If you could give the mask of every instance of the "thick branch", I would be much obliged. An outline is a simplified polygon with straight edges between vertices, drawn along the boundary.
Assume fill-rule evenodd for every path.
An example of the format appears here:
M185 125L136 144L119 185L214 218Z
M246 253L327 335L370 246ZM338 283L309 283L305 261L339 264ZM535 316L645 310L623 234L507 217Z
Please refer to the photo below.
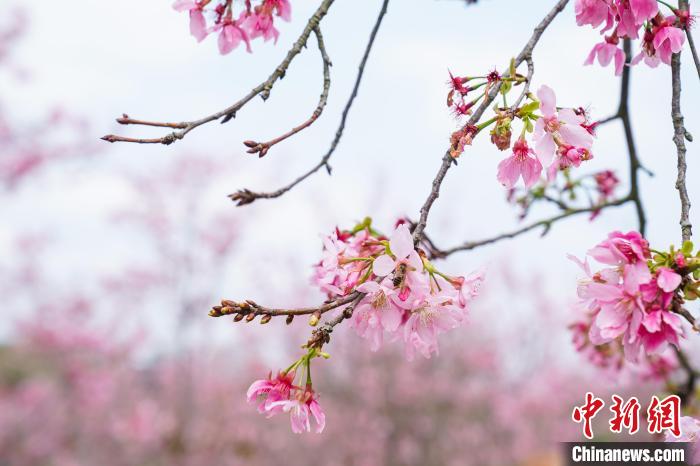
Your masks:
M429 213L435 201L439 196L440 189L447 172L455 161L448 150L442 158L442 163L433 181L431 190L420 211L420 217L413 234L414 243L419 243L421 239L426 226ZM553 20L564 8L567 4L569 0L559 0L551 10L534 30L532 35L527 43L520 53L515 59L515 67L519 66L524 61L530 58L533 50L543 33ZM501 81L491 88L481 104L474 112L465 126L474 125L479 120L498 94L501 86Z
M677 152L677 173L676 188L678 191L681 204L681 209L680 222L683 242L689 240L692 235L692 225L689 218L689 213L691 205L686 185L686 173L687 169L685 139L689 136L684 126L684 120L681 109L681 64L680 53L673 55L671 60L672 82L672 92L671 113L674 130L673 140L676 146ZM679 8L685 11L687 10L687 2L681 0L679 3Z
M328 162L335 151L343 134L349 112L358 93L359 87L363 77L366 64L382 21L387 11L389 0L383 0L383 4L371 33L361 61L358 68L358 72L352 92L346 104L342 114L340 123L330 147L326 153L317 164L290 183L274 191L268 192L254 192L248 189L240 190L228 196L236 202L238 206L249 204L258 199L273 199L281 196L324 167L325 167L330 175L331 168Z
M263 100L267 100L274 85L278 80L283 78L292 61L306 45L311 32L316 28L327 13L334 0L323 0L318 8L310 18L301 34L280 64L267 79L254 88L239 101L220 111L200 119L187 122L175 123L151 122L129 118L126 114L123 118L116 119L118 123L126 125L130 124L173 128L180 129L162 137L146 139L130 138L114 135L108 135L101 138L109 142L128 142L148 144L163 144L168 145L183 138L192 130L210 122L221 119L221 123L225 123L236 116L236 113L259 94Z

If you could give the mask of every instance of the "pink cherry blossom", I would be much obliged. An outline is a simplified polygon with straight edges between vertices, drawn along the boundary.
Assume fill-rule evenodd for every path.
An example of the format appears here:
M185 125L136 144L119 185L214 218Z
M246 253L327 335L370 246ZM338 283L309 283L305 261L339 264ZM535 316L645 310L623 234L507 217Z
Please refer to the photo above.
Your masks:
M367 294L355 308L352 324L359 336L368 339L371 343L371 350L376 351L380 348L383 341L384 332L392 333L396 331L402 322L404 312L392 301L397 292L390 279L386 278L381 284L374 281L368 281L358 286L356 290Z
M666 350L669 343L679 348L679 336L683 335L682 322L680 316L657 306L648 309L642 321L642 325L638 329L638 339L631 341L630 350L635 354L639 351L638 347L643 346L647 354L659 354Z
M439 295L431 295L427 294L414 299L409 317L404 326L404 339L407 359L412 360L416 351L420 353L426 358L430 358L433 353L438 354L438 335L459 326L463 319L463 315L451 300Z
M304 391L299 390L292 399L276 401L270 404L273 409L280 409L286 412L290 413L291 428L294 433L311 432L311 427L310 419L312 415L316 423L315 433L322 433L325 427L325 414L315 396L315 392L308 386Z
M535 153L544 167L551 167L558 147L562 145L577 147L590 151L594 137L582 125L586 123L585 117L578 114L571 108L563 108L557 111L556 97L552 89L543 84L536 93L540 101L540 108L543 116L536 121L534 138L535 142Z
M505 159L499 163L497 178L499 182L508 188L512 188L517 183L518 179L522 177L525 187L529 188L535 184L540 177L542 169L542 165L535 155L534 151L528 146L527 141L523 138L519 138L513 146L513 155Z
M615 74L619 77L622 73L625 62L625 56L624 51L620 49L617 45L606 40L595 45L584 63L586 65L592 65L597 56L598 63L605 68L614 58L615 66Z
M576 260L588 278L579 283L578 292L581 304L590 314L589 340L594 345L604 345L616 342L622 346L626 360L637 362L642 347L646 355L658 355L665 351L669 344L678 347L683 332L681 317L670 311L675 291L680 284L681 276L668 267L660 267L652 274L647 263L649 248L645 239L637 232L626 233L614 232L605 240L587 253L599 262L615 267L603 269L593 274L587 262Z
M261 14L253 13L246 17L242 24L243 29L245 29L250 39L254 39L258 37L263 37L265 41L269 41L271 38L276 43L280 34L274 26L274 22L272 16L267 14Z
M671 269L667 267L660 267L657 271L657 282L660 289L668 293L672 292L677 289L680 284L682 280L682 277Z
M263 401L259 404L258 409L259 413L265 413L269 417L279 412L282 408L274 403L289 399L291 391L294 387L293 383L295 376L294 372L286 373L281 372L273 379L271 376L266 379L257 380L251 384L247 392L247 399L249 403L255 402L260 396L264 397Z
M247 33L240 25L238 22L232 20L228 20L214 27L214 31L220 30L218 41L219 52L223 55L225 55L236 49L241 42L244 42L246 46L246 50L250 53L252 51Z
M374 260L373 267L374 274L380 277L385 276L393 272L401 265L406 265L413 270L420 270L422 267L422 262L414 248L413 239L407 224L401 224L396 229L390 240L389 244L392 255L386 254L381 255Z
M651 275L646 262L650 255L648 242L639 233L634 231L624 234L618 231L608 234L608 239L602 242L595 247L589 250L588 254L599 262L609 265L614 265L622 267L624 272L626 282L635 284L646 283L650 281Z
M177 11L189 11L190 19L190 31L192 36L194 36L199 43L206 38L208 34L206 23L202 10L202 6L198 2L191 0L179 0L174 3L173 8Z
M288 22L291 21L291 6L288 0L264 0L264 4L263 8L267 8L276 10L276 14L284 20Z
M642 25L645 21L655 17L659 10L657 0L629 0L629 5L637 25Z
M610 17L612 16L610 1L608 0L577 0L575 5L576 21L579 26L590 25L595 28L607 21L609 22L613 21Z
M666 25L662 27L654 34L653 45L660 60L666 64L670 65L672 54L677 53L681 51L685 41L685 33L679 28L670 25Z
M613 195L614 191L619 184L619 180L613 171L609 170L605 170L595 174L594 178L596 182L596 188L601 198L600 203L608 199Z
M384 247L374 238L370 234L365 228L353 234L336 230L330 235L323 238L324 249L322 260L314 268L314 274L312 281L331 297L343 296L351 292L366 272L368 266L371 262L370 257L384 251ZM357 260L367 257L368 261Z

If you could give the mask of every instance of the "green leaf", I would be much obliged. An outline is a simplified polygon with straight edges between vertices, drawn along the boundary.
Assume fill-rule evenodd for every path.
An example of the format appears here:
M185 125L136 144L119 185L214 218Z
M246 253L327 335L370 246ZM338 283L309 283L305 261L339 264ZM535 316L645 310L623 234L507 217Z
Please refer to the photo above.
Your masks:
M512 88L512 82L508 81L504 81L506 82L503 82L500 89L500 93L504 95L508 94Z
M693 242L689 240L684 242L681 251L685 255L691 255L694 248Z
M521 107L518 113L519 116L523 117L531 114L535 111L540 108L540 102L538 101L531 101Z

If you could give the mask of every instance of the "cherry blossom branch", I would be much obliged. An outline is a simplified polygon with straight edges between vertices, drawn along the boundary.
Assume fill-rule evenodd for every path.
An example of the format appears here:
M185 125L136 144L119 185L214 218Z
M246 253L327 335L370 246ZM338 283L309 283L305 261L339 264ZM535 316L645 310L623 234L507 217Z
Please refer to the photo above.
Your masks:
M236 113L258 95L264 100L268 99L272 89L276 82L284 77L291 63L306 45L311 32L316 28L327 13L334 0L323 0L313 15L311 16L301 34L283 60L267 79L254 88L237 102L220 111L197 120L176 123L147 121L134 119L125 114L122 118L117 119L117 122L123 125L133 125L150 126L179 129L159 138L145 138L147 139L125 137L116 135L107 135L101 138L111 143L118 142L125 142L145 144L161 144L168 145L183 138L191 131L201 126L216 120L221 120L222 125L236 116Z
M344 131L348 115L358 93L360 84L364 74L365 67L383 19L387 11L389 0L383 0L383 4L371 33L361 61L359 65L354 87L342 113L340 123L330 147L326 153L317 164L290 183L274 191L268 192L254 192L248 189L243 189L227 196L239 206L247 205L258 199L273 199L281 196L324 167L330 175L331 168L328 162L335 151L339 143Z
M330 77L330 69L332 63L327 53L320 27L316 26L313 30L317 40L318 46L323 62L323 89L318 102L317 106L312 114L306 121L280 136L266 142L245 141L244 144L249 148L248 153L253 154L258 153L260 158L265 156L271 147L283 141L310 126L320 117L326 105L330 89L331 80Z
M567 210L562 213L552 217L534 222L525 226L512 231L500 234L493 237L481 240L466 242L462 244L448 249L442 250L436 248L433 252L433 258L444 258L456 252L471 250L507 239L512 239L540 227L543 227L542 236L546 235L553 224L563 219L584 213L590 213L602 210L611 207L615 207L623 205L634 200L629 196L599 205L581 208L576 208Z
M440 189L447 172L455 161L448 149L442 159L442 163L433 181L431 190L423 205L420 210L420 218L413 233L414 243L419 243L422 238L424 230L426 226L429 213L435 201L439 196ZM544 32L554 19L564 8L567 4L569 0L559 0L552 9L543 19L534 30L532 35L527 43L520 53L514 60L514 67L517 68L522 62L531 57L532 52ZM476 124L479 120L498 94L499 93L502 82L500 81L492 86L479 107L477 108L469 119L465 127Z
M327 322L319 328L313 331L311 337L305 347L312 348L316 348L320 349L323 345L330 342L330 335L333 331L334 327L343 321L352 317L355 308L365 295L364 293L356 293L357 295L349 306L345 308L334 318Z
M527 94L529 93L531 82L534 75L534 63L531 53L525 56L525 60L528 68L528 72L524 86L524 87L519 96L511 107L511 112L515 112L518 108Z
M638 219L639 229L640 234L644 237L646 228L646 214L642 203L640 194L638 173L643 167L639 160L632 128L629 107L629 97L631 66L630 67L631 55L631 41L628 37L623 40L623 50L625 54L625 65L622 72L620 99L618 113L623 125L626 143L628 148L630 189L629 196L634 203Z
M683 241L689 241L692 235L692 225L689 218L689 213L691 205L686 185L686 173L687 169L685 139L692 141L692 138L684 127L684 118L681 109L681 78L680 74L681 70L681 62L680 53L673 54L671 61L672 81L672 92L671 113L674 130L673 140L677 149L677 170L678 174L675 186L679 193L681 208L680 222ZM686 12L688 5L686 0L679 0L679 9Z
M627 196L616 201L585 208L572 208L561 201L544 195L544 199L556 205L564 212L553 217L535 222L521 228L479 241L466 242L459 246L444 250L437 248L430 240L427 245L432 258L443 258L455 252L470 250L507 239L511 239L540 227L544 228L542 235L547 234L553 223L578 214L603 210L604 208L619 206L632 201L635 205L639 226L639 231L643 236L646 226L646 215L640 195L638 176L639 170L646 170L639 160L632 128L628 102L629 96L631 67L625 66L621 81L620 99L617 112L613 115L599 122L599 125L620 119L623 124L628 153L630 168L630 190ZM624 39L623 46L628 64L631 56L631 45L629 39ZM530 82L534 68L529 60L527 86Z
M246 318L246 322L251 322L257 316L263 316L261 320L261 325L270 321L272 317L283 316L288 316L287 322L291 323L293 317L303 315L315 315L318 320L322 314L352 302L362 293L357 292L353 292L346 296L329 301L320 306L293 309L275 308L269 308L258 304L251 300L247 300L243 302L237 302L225 299L221 301L221 305L214 306L209 314L212 317L219 317L233 315L236 322Z

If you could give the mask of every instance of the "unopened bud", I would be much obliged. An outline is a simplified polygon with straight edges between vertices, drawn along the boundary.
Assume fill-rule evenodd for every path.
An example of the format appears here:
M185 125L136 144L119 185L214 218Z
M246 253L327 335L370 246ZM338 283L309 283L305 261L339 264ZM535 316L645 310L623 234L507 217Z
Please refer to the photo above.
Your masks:
M236 314L233 319L234 322L239 322L245 317L244 314Z
M263 316L260 321L260 324L267 324L272 318L272 316L268 314L267 314Z
M309 325L313 327L315 327L319 323L321 315L321 312L319 311L315 311L317 312L314 312L309 320Z
M233 301L225 299L224 298L221 302L221 306L224 307L232 307L236 306L236 303Z
M256 315L257 314L251 313L247 315L245 319L246 319L246 322L251 322L255 319Z
M250 148L253 148L257 146L259 144L255 141L249 140L247 140L243 142L244 145Z
M264 147L264 148L260 150L259 154L259 158L261 158L265 156L268 153L269 147Z
M293 322L294 316L295 315L288 315L286 319L286 324L289 325Z

